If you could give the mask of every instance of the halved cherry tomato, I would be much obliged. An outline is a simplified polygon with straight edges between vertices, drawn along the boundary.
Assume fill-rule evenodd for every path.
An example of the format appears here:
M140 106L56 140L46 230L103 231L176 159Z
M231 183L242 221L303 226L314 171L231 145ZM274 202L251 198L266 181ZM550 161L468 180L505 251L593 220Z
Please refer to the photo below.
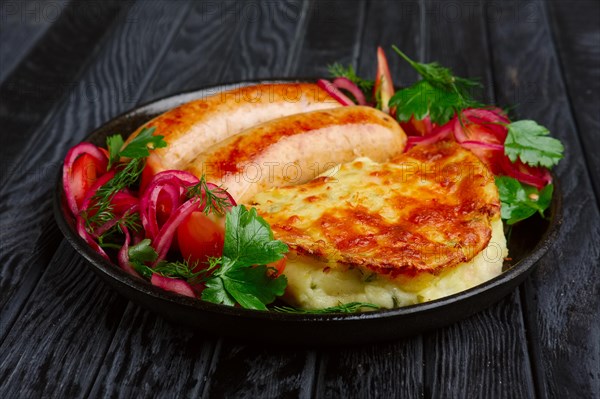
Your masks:
M281 259L275 262L273 262L267 265L268 268L272 268L276 269L276 273L274 271L272 277L276 278L282 274L285 268L287 261L287 256L284 255Z
M394 88L386 56L382 48L378 46L377 55L377 74L374 89L374 95L375 97L379 96L381 103L382 111L390 114L389 101L394 94Z
M403 129L408 136L426 136L432 133L432 131L438 126L432 123L429 116L426 116L424 119L420 120L415 119L413 115L408 122L399 123Z
M70 177L71 189L78 207L80 207L82 203L86 193L101 175L106 172L106 163L102 162L93 156L88 154L83 154L74 161Z
M190 263L199 262L194 271L198 271L206 267L209 257L218 257L222 256L224 241L224 218L213 214L206 215L204 212L197 211L190 214L180 225L177 230L177 234L178 244L183 258L190 261Z

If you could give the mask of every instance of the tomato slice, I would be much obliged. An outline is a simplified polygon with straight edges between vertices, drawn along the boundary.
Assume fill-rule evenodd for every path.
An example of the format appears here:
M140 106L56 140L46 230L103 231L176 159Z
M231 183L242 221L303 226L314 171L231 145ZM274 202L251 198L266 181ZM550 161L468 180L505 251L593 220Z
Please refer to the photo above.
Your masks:
M374 89L374 94L375 96L379 95L383 112L390 113L389 101L394 94L394 88L386 56L382 48L378 46L377 55L377 74Z
M225 226L225 218L212 214L207 215L203 212L197 211L190 214L180 225L177 230L177 237L179 248L184 259L188 260L192 263L198 262L198 266L193 270L198 271L205 268L207 265L209 257L218 257L222 256L224 242Z
M269 268L273 268L277 271L274 271L272 277L275 278L281 275L283 272L286 266L287 260L287 256L284 255L280 260L271 263L266 266Z
M106 164L102 162L93 156L88 154L83 154L74 161L70 177L71 185L71 189L78 207L80 208L86 193L89 189L105 171Z

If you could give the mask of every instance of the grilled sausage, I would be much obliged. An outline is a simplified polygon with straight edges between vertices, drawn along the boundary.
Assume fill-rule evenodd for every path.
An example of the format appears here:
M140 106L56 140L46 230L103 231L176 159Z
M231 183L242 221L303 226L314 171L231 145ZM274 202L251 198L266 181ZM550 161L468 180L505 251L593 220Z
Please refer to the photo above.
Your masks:
M376 161L385 161L402 152L406 143L406 135L396 121L388 115L373 108L360 106L352 106L292 115L267 122L239 133L209 148L198 156L186 169L197 176L204 174L208 181L222 184L238 201L243 202L259 192L271 187L305 183L338 164L350 161L361 156L366 156Z
M272 119L294 114L336 107L341 105L315 84L305 83L282 83L280 84L262 84L234 89L222 92L184 104L162 114L143 125L127 139L128 143L144 128L156 127L155 135L163 135L169 146L153 151L147 162L146 178L166 169L181 169L206 148L243 130Z

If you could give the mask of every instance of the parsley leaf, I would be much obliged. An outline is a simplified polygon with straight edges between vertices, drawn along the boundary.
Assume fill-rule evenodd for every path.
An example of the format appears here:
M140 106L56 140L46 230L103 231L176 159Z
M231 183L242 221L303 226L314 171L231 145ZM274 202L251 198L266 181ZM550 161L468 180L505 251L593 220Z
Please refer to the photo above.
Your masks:
M541 166L549 168L557 164L563 157L564 147L560 141L549 136L549 130L542 126L531 120L523 120L508 124L508 134L505 143L505 153L513 163L519 158L522 162L532 166Z
M282 296L287 285L287 279L283 276L274 279L269 276L267 266L261 265L255 267L235 268L226 273L227 278L223 279L223 284L225 289L241 306L245 308L266 310L265 304L273 302L277 296Z
M396 108L396 117L401 122L407 122L412 116L419 121L429 115L431 121L440 125L447 123L456 113L466 108L481 106L481 104L473 99L470 94L471 89L482 86L477 81L454 76L451 70L443 67L436 63L425 64L414 61L407 56L394 45L393 49L419 73L423 79L409 87L396 92L390 100L389 105Z
M342 77L346 78L358 86L364 94L368 97L373 89L374 85L374 81L364 79L358 76L357 75L353 67L350 64L347 68L337 62L332 65L328 66L329 73L334 77Z
M236 267L245 267L253 265L267 264L281 259L284 253L288 251L287 245L278 240L274 240L272 232L268 223L261 217L257 213L255 207L248 210L242 205L231 208L233 209L226 215L226 226L223 256L231 262L235 263Z
M464 102L460 96L454 92L449 92L431 85L426 80L422 80L407 88L397 91L391 99L389 103L390 107L396 108L396 117L400 122L408 122L413 115L416 120L421 120L429 115L432 121L440 125L447 123L453 117L455 113L465 108Z
M107 147L109 154L109 160L107 170L110 170L113 164L118 162L120 157L119 154L122 147L124 143L122 136L117 134L107 137Z
M125 148L120 151L120 156L130 158L142 158L150 155L149 149L163 148L167 146L167 143L163 140L165 136L159 135L152 135L156 129L155 127L148 128L144 127L140 132Z
M143 239L137 244L130 246L128 252L129 258L131 262L137 262L141 263L152 262L156 260L158 256L157 252L154 249L151 245L151 239Z
M280 276L274 279L268 276L266 264L279 260L289 250L284 243L273 238L273 234L267 222L257 214L256 209L247 210L242 204L232 208L226 215L225 239L222 258L212 259L208 272L213 272L206 280L206 287L202 293L202 299L211 302L232 305L237 302L245 308L266 310L265 304L272 302L276 296L282 295L287 284L286 276Z
M543 217L545 211L550 204L553 192L553 186L551 183L539 191L534 187L524 184L513 178L505 176L497 176L495 180L499 193L501 204L501 218L507 220L507 224L511 225L528 218L537 212Z
M134 158L144 158L150 155L149 149L163 148L167 146L167 143L163 140L165 136L159 135L153 135L156 129L155 127L148 128L143 127L138 135L123 149L124 141L120 134L114 135L107 137L107 147L109 154L109 161L107 170L110 170L113 165L119 162L121 157Z

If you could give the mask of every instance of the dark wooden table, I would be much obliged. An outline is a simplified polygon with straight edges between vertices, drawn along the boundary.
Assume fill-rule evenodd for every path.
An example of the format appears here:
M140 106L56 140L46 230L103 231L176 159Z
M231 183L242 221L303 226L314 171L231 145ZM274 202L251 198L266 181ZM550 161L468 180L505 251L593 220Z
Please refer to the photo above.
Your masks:
M373 1L282 1L246 2L141 0L126 2L50 0L0 1L0 209L0 398L69 397L316 397L595 398L599 397L600 364L600 221L598 201L600 193L600 4L597 0L549 1ZM544 123L566 145L566 157L557 169L564 195L564 222L559 241L541 261L532 276L513 293L489 309L459 323L426 334L389 343L339 348L287 348L247 344L205 335L171 323L127 301L103 284L59 233L51 212L51 194L59 167L67 149L105 121L143 102L204 85L248 79L291 76L326 76L326 65L336 62L353 65L365 76L374 76L376 46L393 44L420 60L441 62L463 76L480 77L485 85L484 100L503 105L516 105L515 115ZM388 50L393 76L396 83L413 82L415 74Z

